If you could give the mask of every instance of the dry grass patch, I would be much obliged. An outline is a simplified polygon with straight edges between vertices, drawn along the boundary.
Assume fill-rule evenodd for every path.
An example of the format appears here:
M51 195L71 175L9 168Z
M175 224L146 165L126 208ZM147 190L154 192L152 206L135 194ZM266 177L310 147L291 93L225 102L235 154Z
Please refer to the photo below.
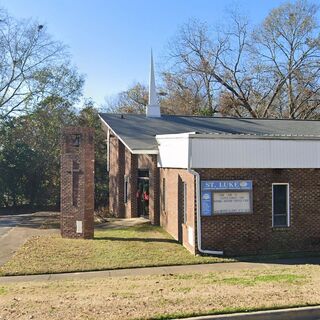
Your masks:
M313 305L320 303L320 266L284 266L244 271L228 271L213 273L192 273L177 275L162 275L131 277L107 278L100 278L88 280L56 281L12 284L3 286L5 291L0 300L0 318L13 320L40 319L58 320L91 319L99 320L106 319L110 320L121 319L125 320L138 319L169 319L192 315L222 313L250 310L277 308L292 306ZM251 281L243 281L243 279L254 279Z
M96 231L94 240L80 240L64 239L57 235L33 237L23 245L11 259L4 266L0 268L0 274L5 275L13 275L34 274L100 270L153 266L176 265L222 262L228 262L234 260L211 257L196 257L191 254L182 246L178 243L167 233L162 228L148 225L141 225L122 229L109 229Z

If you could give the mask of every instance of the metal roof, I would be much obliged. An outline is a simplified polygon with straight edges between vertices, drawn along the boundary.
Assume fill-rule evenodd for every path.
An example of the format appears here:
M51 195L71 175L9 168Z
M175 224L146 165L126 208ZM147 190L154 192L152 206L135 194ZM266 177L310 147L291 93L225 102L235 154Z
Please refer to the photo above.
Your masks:
M111 128L111 129L131 151L157 151L156 135L167 134L174 134L190 132L196 132L202 134L209 134L217 137L221 136L230 135L236 137L245 135L261 138L271 137L276 139L287 138L293 139L305 137L306 139L311 138L320 137L320 121L302 120L268 119L238 118L209 117L199 116L191 116L163 115L159 118L148 118L143 114L119 114L99 113L104 124Z

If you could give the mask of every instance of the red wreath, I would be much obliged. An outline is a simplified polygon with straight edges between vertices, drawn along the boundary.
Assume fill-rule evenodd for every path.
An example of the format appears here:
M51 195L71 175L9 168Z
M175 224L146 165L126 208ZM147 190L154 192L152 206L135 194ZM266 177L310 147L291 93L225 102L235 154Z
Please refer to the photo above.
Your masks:
M149 194L146 192L143 193L143 198L145 201L149 201Z

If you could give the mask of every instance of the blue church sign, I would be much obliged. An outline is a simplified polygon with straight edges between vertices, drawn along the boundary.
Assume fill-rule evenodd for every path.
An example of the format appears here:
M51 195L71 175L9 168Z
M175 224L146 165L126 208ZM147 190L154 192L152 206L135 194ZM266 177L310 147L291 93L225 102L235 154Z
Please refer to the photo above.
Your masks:
M212 213L212 193L210 192L202 192L201 195L201 211L203 216L210 216Z
M201 216L211 216L213 212L217 214L230 213L236 212L239 213L252 212L252 181L248 180L235 180L227 181L225 180L221 181L211 180L206 181L201 181Z

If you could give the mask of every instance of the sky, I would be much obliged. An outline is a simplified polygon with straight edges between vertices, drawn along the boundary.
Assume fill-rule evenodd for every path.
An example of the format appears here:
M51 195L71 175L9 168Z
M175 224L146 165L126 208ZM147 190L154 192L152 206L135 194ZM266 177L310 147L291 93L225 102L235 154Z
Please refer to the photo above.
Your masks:
M49 33L57 40L64 42L69 48L74 63L78 68L79 72L85 75L84 97L93 99L99 106L104 103L105 99L127 89L136 82L147 84L149 71L150 49L152 48L156 65L164 61L164 57L168 41L174 37L180 26L189 20L194 18L212 25L223 22L229 8L236 6L249 17L252 23L259 24L271 9L285 2L281 0L151 0L0 0L0 7L7 10L9 14L17 18L32 18L38 20L40 24L45 24Z

